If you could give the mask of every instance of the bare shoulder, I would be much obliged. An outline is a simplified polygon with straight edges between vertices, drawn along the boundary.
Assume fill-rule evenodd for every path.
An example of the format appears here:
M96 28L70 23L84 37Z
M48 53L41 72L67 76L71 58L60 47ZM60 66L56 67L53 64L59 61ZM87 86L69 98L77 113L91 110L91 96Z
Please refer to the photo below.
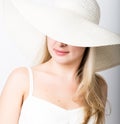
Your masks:
M18 123L18 121L21 109L22 104L25 96L26 90L27 92L28 83L27 83L29 79L28 76L28 70L24 67L19 67L21 68L17 68L13 70L10 74L7 79L4 87L1 93L0 98L0 123L4 124L2 123L9 124L7 123L13 124Z
M26 67L20 67L15 69L10 73L10 74L7 80L8 83L9 81L12 85L13 82L15 86L15 83L18 87L18 85L21 86L25 84L23 83L28 81L28 71Z
M26 92L25 91L27 87L27 83L29 79L28 76L28 69L27 71L26 67L20 67L15 69L10 73L10 74L7 79L5 84L5 88L4 86L3 91L8 92L9 92L9 90L12 92L18 92L22 94Z

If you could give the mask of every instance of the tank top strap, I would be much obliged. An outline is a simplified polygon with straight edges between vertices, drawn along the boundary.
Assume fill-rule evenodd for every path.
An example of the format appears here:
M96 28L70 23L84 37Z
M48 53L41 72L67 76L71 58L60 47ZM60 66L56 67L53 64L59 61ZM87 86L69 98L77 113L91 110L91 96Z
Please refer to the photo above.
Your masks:
M34 83L33 78L33 73L31 67L27 67L29 75L29 96L31 96L33 92L33 81Z

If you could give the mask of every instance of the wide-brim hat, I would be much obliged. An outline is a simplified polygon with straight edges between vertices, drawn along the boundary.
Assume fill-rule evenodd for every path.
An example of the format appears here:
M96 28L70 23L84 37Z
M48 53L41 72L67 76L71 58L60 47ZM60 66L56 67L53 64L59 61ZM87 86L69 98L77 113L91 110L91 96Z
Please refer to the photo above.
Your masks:
M94 0L57 0L51 4L32 2L32 0L3 0L8 2L4 2L3 13L4 20L6 24L7 30L9 30L10 35L13 35L14 39L17 43L19 45L21 45L26 52L27 56L32 56L31 52L35 53L38 51L40 43L36 42L39 38L42 39L40 33L44 35L44 36L48 36L60 42L75 46L90 47L94 47L95 49L95 63L95 67L96 71L100 71L120 64L120 37L119 35L109 31L99 26L100 14L100 10L98 5L96 1Z

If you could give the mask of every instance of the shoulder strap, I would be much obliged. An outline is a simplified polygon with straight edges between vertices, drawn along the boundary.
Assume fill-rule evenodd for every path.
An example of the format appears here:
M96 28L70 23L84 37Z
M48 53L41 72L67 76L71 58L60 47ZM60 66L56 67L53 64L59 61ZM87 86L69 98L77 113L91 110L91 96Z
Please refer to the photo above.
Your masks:
M31 68L29 67L27 67L29 74L29 87L30 85L29 90L29 96L32 95L33 91L33 73Z

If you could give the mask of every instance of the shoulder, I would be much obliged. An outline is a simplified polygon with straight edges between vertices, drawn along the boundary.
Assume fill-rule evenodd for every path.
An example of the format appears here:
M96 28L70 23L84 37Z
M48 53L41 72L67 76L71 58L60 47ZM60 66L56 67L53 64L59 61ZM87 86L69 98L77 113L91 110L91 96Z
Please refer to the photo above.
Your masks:
M16 82L16 84L18 84L17 82L22 82L20 83L19 84L23 84L21 83L27 81L28 79L28 69L25 67L18 67L20 68L15 68L10 74L8 77L7 81L10 81L12 84L12 82Z
M17 67L19 68L15 68L10 74L9 77L23 77L27 75L28 75L28 71L27 67Z
M2 121L6 122L6 119L4 118L12 118L14 119L10 119L12 124L13 121L16 121L17 122L19 115L22 104L25 98L26 92L28 88L28 83L29 79L28 76L28 72L27 68L23 67L19 67L21 68L17 68L12 71L9 75L7 79L4 87L0 95L0 116L4 117L0 119L2 119ZM12 115L11 113L12 111Z
M29 75L28 71L26 67L18 67L20 68L16 68L13 70L12 71L9 75L6 81L5 88L3 89L9 90L7 91L12 90L14 91L12 92L18 92L22 94L24 94L26 91L28 83L27 83L29 80Z

